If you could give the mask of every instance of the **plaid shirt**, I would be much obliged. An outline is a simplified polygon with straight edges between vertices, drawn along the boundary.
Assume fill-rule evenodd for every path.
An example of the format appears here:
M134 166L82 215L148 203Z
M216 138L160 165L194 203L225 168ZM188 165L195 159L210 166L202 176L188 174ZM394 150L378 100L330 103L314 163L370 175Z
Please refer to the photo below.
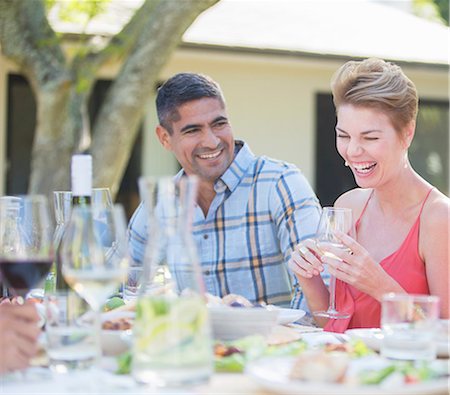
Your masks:
M287 264L294 246L304 239L314 236L321 211L319 203L312 189L305 178L295 166L265 157L256 157L242 141L236 141L235 158L231 165L215 184L216 195L205 218L201 208L196 206L193 224L193 233L197 245L204 280L207 291L215 295L222 296L231 293L242 295L252 301L308 309L296 280L287 270ZM129 227L130 249L133 259L138 262L142 262L146 241L146 216L142 204L134 214ZM183 170L177 176L183 175Z

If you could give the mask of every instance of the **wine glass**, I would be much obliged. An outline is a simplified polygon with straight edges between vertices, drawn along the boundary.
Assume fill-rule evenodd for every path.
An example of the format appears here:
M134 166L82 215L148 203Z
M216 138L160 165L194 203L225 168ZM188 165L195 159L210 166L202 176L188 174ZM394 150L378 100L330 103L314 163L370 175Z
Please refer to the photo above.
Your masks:
M13 295L19 297L18 300L22 302L30 290L38 285L48 273L53 261L52 232L52 225L49 212L47 198L42 195L25 195L18 197L5 197L0 200L0 270L4 284L9 288Z
M348 208L324 207L321 216L316 234L316 243L325 243L337 248L348 251L349 250L340 240L336 235L336 230L354 237L354 228L352 214L352 210ZM327 311L319 311L313 312L314 316L335 319L345 319L350 317L350 314L337 311L335 303L335 293L336 279L334 276L330 276L329 293L329 305ZM339 260L340 259L330 252L325 250L321 250L322 254Z
M109 296L114 293L126 276L128 259L126 247L126 220L122 206L117 205L107 209L102 208L101 215L95 206L73 206L71 217L68 223L61 242L62 272L65 279L71 288L75 290L90 306L96 316L96 334L97 358L101 356L100 339L101 328L100 319L101 308ZM105 210L108 214L104 218Z

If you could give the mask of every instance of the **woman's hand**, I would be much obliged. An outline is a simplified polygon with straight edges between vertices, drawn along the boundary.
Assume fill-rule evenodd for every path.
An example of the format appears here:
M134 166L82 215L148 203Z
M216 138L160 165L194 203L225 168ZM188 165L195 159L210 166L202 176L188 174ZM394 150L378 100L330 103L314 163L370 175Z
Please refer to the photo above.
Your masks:
M27 368L30 359L38 352L37 340L41 330L38 326L39 317L36 308L33 304L17 305L9 303L2 303L0 306L0 374L10 371Z
M294 250L290 260L289 259L288 265L292 272L299 277L309 279L315 276L319 276L322 271L324 270L321 258L321 254L316 245L315 239L307 239L298 244Z
M381 301L382 295L389 292L405 292L398 283L387 274L384 270L370 255L366 249L349 236L341 232L335 234L346 248L341 248L334 246L329 243L318 243L318 247L323 252L329 252L338 258L335 258L327 254L322 255L322 262L328 264L328 270L330 274L378 300Z

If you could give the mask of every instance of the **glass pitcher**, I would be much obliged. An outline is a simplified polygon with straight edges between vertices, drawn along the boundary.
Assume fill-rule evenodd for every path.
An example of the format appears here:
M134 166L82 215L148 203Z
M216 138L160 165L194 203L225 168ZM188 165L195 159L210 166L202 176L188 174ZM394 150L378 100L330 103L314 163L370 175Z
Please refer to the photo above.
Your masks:
M138 297L134 330L132 375L137 381L154 387L176 387L200 383L208 380L212 372L212 348L209 322L204 294L204 288L191 227L197 187L197 178L183 177L179 181L172 178L140 178L139 183L141 196L148 214L148 240L139 296Z

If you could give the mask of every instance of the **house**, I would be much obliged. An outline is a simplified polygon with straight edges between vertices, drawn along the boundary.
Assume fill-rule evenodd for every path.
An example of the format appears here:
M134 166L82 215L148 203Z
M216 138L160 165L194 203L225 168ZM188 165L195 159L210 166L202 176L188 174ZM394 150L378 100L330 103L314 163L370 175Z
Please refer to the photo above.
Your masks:
M199 16L184 35L182 44L175 52L161 74L162 81L178 71L192 71L207 74L219 82L224 91L235 136L248 142L255 154L263 154L293 163L299 166L317 192L322 204L332 204L337 195L353 186L353 179L334 150L334 110L330 95L329 81L335 70L347 60L375 56L396 62L415 83L422 98L416 138L411 150L411 160L416 170L449 195L449 77L450 31L448 27L421 19L399 9L368 0L321 1L316 0L223 0ZM179 169L175 159L161 148L154 135L154 128L157 122L153 102L150 102L143 124L141 173L148 175L174 174ZM11 113L8 102L8 76L15 68L0 56L0 119L6 119L6 114ZM0 124L0 193L8 193L6 172L7 122ZM115 3L122 17L139 4L141 0L119 1ZM102 23L98 21L92 32L114 33L119 28L113 23ZM117 67L113 65L100 71L103 79L113 79ZM59 31L73 31L74 26L57 25Z

